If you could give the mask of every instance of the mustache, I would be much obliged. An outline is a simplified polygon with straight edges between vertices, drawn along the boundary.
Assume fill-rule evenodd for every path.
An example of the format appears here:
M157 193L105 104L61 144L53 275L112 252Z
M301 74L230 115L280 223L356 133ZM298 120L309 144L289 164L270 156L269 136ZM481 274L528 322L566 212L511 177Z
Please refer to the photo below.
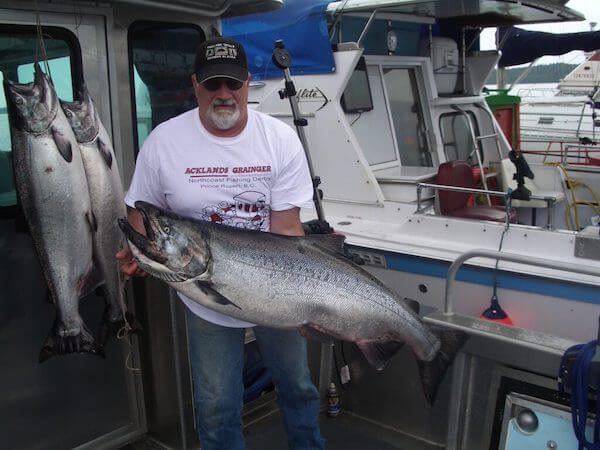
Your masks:
M210 105L214 107L219 106L236 106L237 108L237 102L233 99L215 99Z

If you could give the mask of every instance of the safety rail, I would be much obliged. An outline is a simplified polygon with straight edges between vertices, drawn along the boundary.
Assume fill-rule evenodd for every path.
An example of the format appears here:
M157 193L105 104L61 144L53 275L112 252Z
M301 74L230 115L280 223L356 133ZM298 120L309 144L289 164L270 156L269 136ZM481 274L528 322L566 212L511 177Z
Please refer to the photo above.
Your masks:
M484 249L474 249L460 255L450 266L447 277L445 290L444 311L439 310L425 316L424 320L429 323L449 328L457 329L471 334L494 339L553 354L561 355L576 342L545 333L526 329L454 313L453 308L454 285L457 272L464 262L472 258L480 257L513 262L600 277L600 268L585 266L574 266L566 263L530 256L507 253Z
M505 197L509 195L507 192L495 191L484 189L469 188L453 186L433 184L429 183L417 183L417 213L421 213L421 193L423 188L432 188L438 190L444 190L469 193L483 194L501 197ZM543 196L531 195L529 199L540 200L547 202L548 213L546 229L552 229L552 216L553 208L557 201L557 198L553 196Z
M469 130L473 144L473 148L466 159L470 157L475 154L477 161L478 166L482 175L481 179L485 190L488 190L487 182L486 178L483 176L484 172L483 161L482 163L481 152L482 150L479 145L482 140L494 138L498 143L498 134L489 135L484 137L485 136L477 136L474 129L471 119L466 111L456 105L451 105L451 108L460 113L464 117L467 124L469 128ZM488 194L487 197L488 205L492 206L491 205L491 200Z

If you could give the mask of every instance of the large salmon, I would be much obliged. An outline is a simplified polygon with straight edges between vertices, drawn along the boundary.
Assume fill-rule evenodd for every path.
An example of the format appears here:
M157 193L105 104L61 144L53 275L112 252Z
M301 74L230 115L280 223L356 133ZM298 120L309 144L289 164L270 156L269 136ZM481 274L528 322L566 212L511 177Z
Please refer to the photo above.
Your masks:
M34 82L26 84L20 84L5 80L4 84L10 121L15 181L19 201L29 227L51 298L58 311L51 332L44 344L39 357L41 362L54 354L78 352L102 354L102 350L89 331L79 313L79 298L97 284L92 259L92 233L96 223L91 210L87 183L82 160L76 139L62 110L51 82L36 63Z
M80 149L88 185L92 210L96 221L97 228L93 236L94 261L105 283L101 286L106 303L103 326L101 330L101 340L104 344L106 339L117 334L133 317L127 313L124 298L124 279L115 255L122 246L122 236L118 224L118 219L127 217L123 189L116 158L109 136L101 122L94 104L86 88L82 87L79 96L80 100L73 102L61 102L62 108L76 137Z
M339 235L314 235L293 237L236 228L181 217L144 202L136 202L135 206L142 214L146 235L136 232L126 220L120 222L134 256L143 270L167 283L178 291L204 306L239 319L266 326L303 329L308 333L324 334L356 343L371 364L380 371L399 348L406 342L418 359L425 396L432 402L445 372L464 342L465 334L453 331L431 330L400 296L346 257L343 253L344 237Z

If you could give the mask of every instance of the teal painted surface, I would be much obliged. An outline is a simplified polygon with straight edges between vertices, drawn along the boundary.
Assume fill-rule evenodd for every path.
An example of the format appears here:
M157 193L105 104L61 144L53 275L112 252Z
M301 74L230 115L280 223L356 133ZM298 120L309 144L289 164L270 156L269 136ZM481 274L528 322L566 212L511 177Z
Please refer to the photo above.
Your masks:
M499 270L497 276L498 288L502 288L585 302L595 304L600 304L600 289L596 286L569 282L548 278L538 277ZM383 254L388 269L446 279L450 262L395 253L374 252ZM494 281L494 270L487 268L465 265L458 271L456 278L459 281L492 286ZM373 253L372 249L350 246L359 250Z
M511 419L508 425L507 439L504 448L499 450L505 450L548 449L548 442L553 440L557 444L556 449L575 450L578 448L578 443L574 433L570 419L558 417L547 413L534 410L539 422L539 427L534 433L528 434L520 430L516 423L516 418ZM592 441L593 430L591 425L587 425L586 432L589 441Z

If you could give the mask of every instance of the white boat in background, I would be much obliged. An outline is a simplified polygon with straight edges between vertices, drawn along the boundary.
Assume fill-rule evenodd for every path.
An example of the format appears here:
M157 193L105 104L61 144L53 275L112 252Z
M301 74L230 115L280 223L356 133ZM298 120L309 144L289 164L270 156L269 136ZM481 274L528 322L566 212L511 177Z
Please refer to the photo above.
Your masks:
M594 52L559 83L556 90L536 91L532 88L520 89L518 85L513 88L512 92L521 97L520 120L522 150L526 152L535 152L544 156L546 161L559 161L577 164L600 165L600 148L596 144L600 139L600 119L597 115L597 110L600 105L600 51Z
M595 51L559 83L556 89L536 89L532 86L520 90L518 84L510 91L521 97L520 112L520 149L527 157L529 161L544 164L557 164L570 186L567 197L568 207L568 229L580 229L588 223L597 223L600 212L600 117L597 112L600 105L600 51Z

